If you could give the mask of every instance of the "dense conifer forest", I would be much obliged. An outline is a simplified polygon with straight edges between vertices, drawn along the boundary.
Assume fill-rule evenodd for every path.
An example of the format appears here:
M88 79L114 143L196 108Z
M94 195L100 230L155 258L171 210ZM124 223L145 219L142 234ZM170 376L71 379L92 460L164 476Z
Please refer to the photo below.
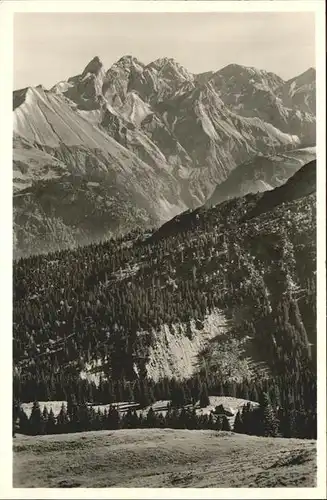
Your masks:
M263 394L268 394L273 406L273 433L284 435L297 433L304 437L314 437L316 402L316 220L315 194L310 194L255 212L262 195L248 195L243 198L227 201L216 207L187 212L167 223L158 231L143 233L136 231L123 237L79 248L21 259L14 263L14 304L13 315L14 397L17 402L63 400L76 399L81 426L109 428L108 417L89 414L84 402L111 403L118 401L135 401L144 407L159 399L170 399L173 405L194 404L203 393L233 395L261 402ZM246 337L251 338L251 357L265 366L265 375L254 369L241 381L232 380L219 372L211 372L202 367L188 380L161 380L155 383L148 378L146 369L150 347L155 341L154 334L163 325L189 324L194 320L200 329L204 318L215 310L222 311L230 323L229 337L237 340ZM67 424L50 414L41 416L36 404L35 418L43 428L58 431L72 424L73 415L67 407ZM179 415L155 425L173 425L216 426L218 422L201 424L192 417L192 410L181 410ZM253 423L261 412L248 409L237 417L235 431L253 433ZM80 372L92 361L102 363L103 374L98 385L80 377ZM133 414L122 418L121 426L146 426L154 417L148 414L140 424ZM263 416L257 426L264 436ZM263 410L268 420L270 410Z

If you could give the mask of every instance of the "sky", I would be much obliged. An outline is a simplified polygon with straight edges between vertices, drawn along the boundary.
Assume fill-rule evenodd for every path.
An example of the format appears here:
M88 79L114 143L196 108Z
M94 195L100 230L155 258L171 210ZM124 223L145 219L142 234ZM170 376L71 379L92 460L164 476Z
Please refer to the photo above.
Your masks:
M81 73L89 61L95 56L99 56L106 70L123 55L133 55L146 64L160 57L172 57L193 73L219 69L231 63L252 66L274 72L286 80L306 71L310 67L315 67L315 41L314 14L309 12L221 13L212 13L16 13L14 17L14 89L41 84L49 88L59 81Z

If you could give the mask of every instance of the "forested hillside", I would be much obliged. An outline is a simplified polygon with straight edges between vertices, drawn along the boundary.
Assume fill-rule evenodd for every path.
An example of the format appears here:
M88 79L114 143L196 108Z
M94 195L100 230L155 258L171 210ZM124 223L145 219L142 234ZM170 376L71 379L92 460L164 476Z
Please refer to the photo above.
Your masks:
M132 400L144 402L162 398L171 399L171 394L183 390L190 394L195 390L197 398L202 389L214 394L222 391L226 394L238 392L240 398L250 391L273 390L281 401L315 409L316 282L315 277L315 161L303 168L285 185L270 192L227 201L215 207L182 214L151 234L134 233L120 238L68 251L37 255L14 263L14 309L13 316L14 392L17 399L26 401L64 399L73 394L79 399L113 401ZM226 317L229 326L224 335L215 337L203 352L204 362L195 367L192 377L184 381L150 380L147 372L152 350L163 325L180 325L180 331L172 330L174 336L192 335L194 321L200 331L206 317L217 310ZM92 362L100 368L100 386L80 376ZM228 370L228 359L235 361L235 356L239 362L239 377L231 376Z

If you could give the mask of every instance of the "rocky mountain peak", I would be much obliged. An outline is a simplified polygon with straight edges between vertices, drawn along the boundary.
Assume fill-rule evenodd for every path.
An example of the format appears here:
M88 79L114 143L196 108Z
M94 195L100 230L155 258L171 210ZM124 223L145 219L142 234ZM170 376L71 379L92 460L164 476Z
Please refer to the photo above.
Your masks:
M289 107L296 107L298 111L315 115L316 105L316 70L312 67L301 74L289 80L282 85L279 90L279 95Z
M271 90L275 89L284 83L284 80L274 73L259 69L254 67L241 65L233 63L234 64L230 64L219 70L213 75L213 79L222 78L228 78L232 82L255 85L260 84L264 85Z
M83 77L89 73L97 75L100 73L103 68L103 64L99 58L98 56L95 56L87 65L82 73L82 77Z
M119 59L113 66L118 66L123 68L127 70L132 68L137 69L142 71L145 66L144 64L135 57L131 55L125 55Z
M155 60L148 65L149 66L155 67L159 69L166 65L167 64L174 64L176 63L174 59L175 58L163 57Z
M181 80L187 80L191 81L194 79L193 75L173 58L163 57L164 58L159 58L154 61L147 66L147 68L154 69L159 72L165 77L172 78L177 78Z
M315 68L311 67L309 69L297 76L287 81L286 83L289 84L295 81L297 85L300 86L307 84L310 84L316 80L316 72Z

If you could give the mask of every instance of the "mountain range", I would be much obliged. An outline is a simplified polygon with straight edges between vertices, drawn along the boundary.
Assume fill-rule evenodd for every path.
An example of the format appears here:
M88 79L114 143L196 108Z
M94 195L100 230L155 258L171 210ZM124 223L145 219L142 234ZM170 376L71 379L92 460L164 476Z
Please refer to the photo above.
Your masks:
M180 213L204 205L211 206L230 198L272 189L281 185L303 165L315 158L315 70L311 69L287 82L270 72L232 64L220 70L193 75L172 58L162 58L146 65L131 56L124 56L106 71L98 57L93 58L80 73L56 84L49 91L41 85L15 91L13 97L14 119L13 156L14 256L18 257L98 241L136 229L156 228Z

